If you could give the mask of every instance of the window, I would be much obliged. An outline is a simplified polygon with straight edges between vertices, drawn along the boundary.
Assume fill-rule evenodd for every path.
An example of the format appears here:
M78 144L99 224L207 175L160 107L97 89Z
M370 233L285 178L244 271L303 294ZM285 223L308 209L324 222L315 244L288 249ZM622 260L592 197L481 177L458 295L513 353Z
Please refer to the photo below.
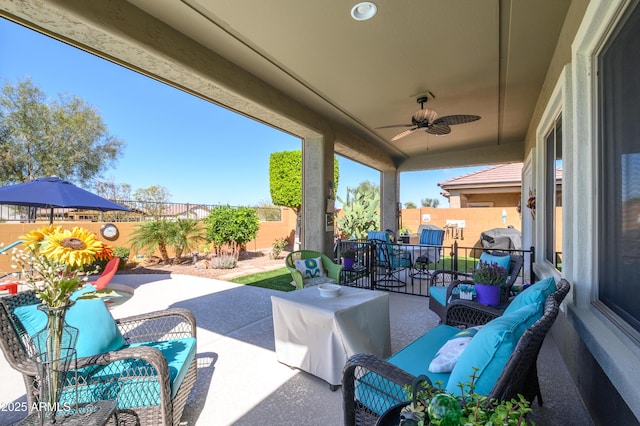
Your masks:
M556 269L561 270L562 266L562 229L561 222L562 214L561 210L562 204L562 120L560 115L553 123L552 127L545 138L545 212L545 256L546 260L552 263Z
M598 56L598 71L599 117L600 129L598 143L598 260L598 296L600 301L637 332L640 332L640 292L638 288L638 280L640 276L640 136L640 82L638 78L640 42L640 7L636 6L621 22Z

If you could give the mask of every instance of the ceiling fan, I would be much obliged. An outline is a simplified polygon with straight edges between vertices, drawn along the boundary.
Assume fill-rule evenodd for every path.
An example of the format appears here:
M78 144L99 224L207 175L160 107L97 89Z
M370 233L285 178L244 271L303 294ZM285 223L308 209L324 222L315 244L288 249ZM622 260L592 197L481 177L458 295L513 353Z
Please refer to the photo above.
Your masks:
M378 127L377 129L399 127L412 127L411 129L403 131L392 138L391 141L395 141L409 135L416 131L423 129L428 133L436 135L445 135L451 132L450 126L472 122L480 119L482 117L475 115L451 115L438 118L436 112L428 109L424 109L424 105L428 100L428 96L417 97L417 102L421 105L421 109L414 113L411 120L411 124L401 124Z

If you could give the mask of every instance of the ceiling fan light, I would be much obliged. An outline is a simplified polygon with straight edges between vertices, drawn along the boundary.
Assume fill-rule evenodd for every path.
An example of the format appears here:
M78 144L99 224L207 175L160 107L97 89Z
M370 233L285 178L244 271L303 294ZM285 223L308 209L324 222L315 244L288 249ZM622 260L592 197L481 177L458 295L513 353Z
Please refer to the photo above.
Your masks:
M355 5L351 10L351 14L352 18L358 21L362 21L370 19L377 13L377 6L372 2L360 2Z

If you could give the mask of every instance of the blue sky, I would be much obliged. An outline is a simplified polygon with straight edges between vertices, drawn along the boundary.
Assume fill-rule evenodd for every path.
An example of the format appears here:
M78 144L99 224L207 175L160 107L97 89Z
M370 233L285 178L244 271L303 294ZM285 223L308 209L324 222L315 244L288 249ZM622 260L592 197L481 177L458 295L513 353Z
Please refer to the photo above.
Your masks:
M27 78L54 100L61 93L80 97L97 109L102 116L111 134L124 141L126 146L121 159L103 176L120 184L127 183L135 189L159 185L167 187L173 202L242 205L253 205L270 202L268 166L270 153L274 152L300 149L302 140L200 99L6 20L0 17L0 84L15 84ZM448 201L439 194L438 182L480 168L470 168L401 173L400 180L400 202L411 201L419 205L422 198L439 198L441 207L448 207ZM344 198L347 187L354 187L366 179L379 185L379 175L377 171L339 156L340 172L338 196Z

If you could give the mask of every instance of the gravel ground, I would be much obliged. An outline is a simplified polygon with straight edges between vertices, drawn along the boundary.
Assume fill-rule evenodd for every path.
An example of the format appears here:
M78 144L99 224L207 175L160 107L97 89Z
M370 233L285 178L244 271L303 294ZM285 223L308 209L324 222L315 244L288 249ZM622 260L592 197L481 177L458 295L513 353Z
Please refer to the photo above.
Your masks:
M128 264L126 268L117 272L121 274L165 274L170 273L177 274L190 275L207 278L215 278L224 280L255 273L261 270L270 270L285 266L285 259L290 251L283 251L277 259L271 259L269 255L270 250L263 251L249 251L241 253L239 260L236 267L232 269L226 269L206 268L202 266L205 262L210 260L210 256L199 256L199 265L194 264L192 259L184 257L180 263L176 265L167 265L161 262L159 258L153 258L138 264Z

